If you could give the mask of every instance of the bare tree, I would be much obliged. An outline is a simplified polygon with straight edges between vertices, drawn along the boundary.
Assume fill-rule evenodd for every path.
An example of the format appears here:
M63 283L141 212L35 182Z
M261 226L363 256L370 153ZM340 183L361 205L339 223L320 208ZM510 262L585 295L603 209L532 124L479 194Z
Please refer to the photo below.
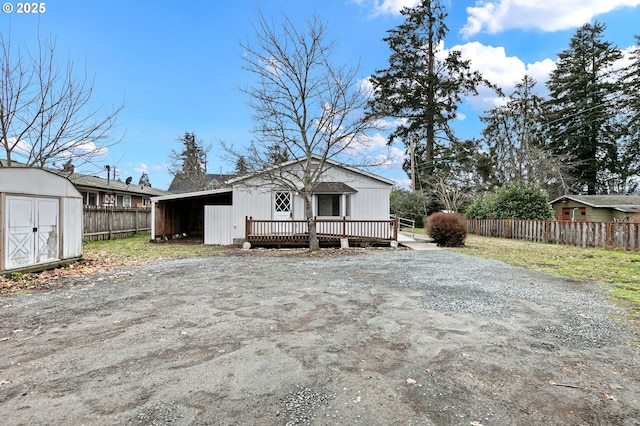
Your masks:
M329 41L325 23L315 16L305 22L304 28L298 28L286 15L279 27L260 14L255 25L255 42L243 44L245 64L244 68L258 78L255 84L241 90L248 95L253 112L255 141L242 153L226 147L237 158L243 157L248 171L259 174L265 184L298 193L304 199L305 211L309 232L309 248L313 250L319 247L313 216L312 205L313 190L333 162L350 157L353 163L366 139L366 132L374 128L374 119L365 117L363 112L369 95L360 90L358 83L358 67L333 65L330 57L336 43ZM274 163L274 146L279 158L293 160ZM291 167L291 162L297 160L296 167Z
M103 112L103 107L95 105L92 97L94 90L93 81L84 74L76 77L73 61L60 64L56 59L56 47L55 38L51 37L43 41L38 37L37 50L24 54L20 48L13 49L10 39L0 34L0 66L2 74L0 78L0 147L6 156L7 166L11 167L13 161L18 161L32 167L44 167L57 161L63 163L71 159L75 162L85 162L105 153L106 148L118 142L111 140L111 132L115 127L118 114L123 110L124 104L112 107L109 111Z
M439 204L443 206L444 210L451 212L459 212L469 199L469 195L461 190L458 186L448 184L444 178L440 176L438 176L432 189L433 193Z

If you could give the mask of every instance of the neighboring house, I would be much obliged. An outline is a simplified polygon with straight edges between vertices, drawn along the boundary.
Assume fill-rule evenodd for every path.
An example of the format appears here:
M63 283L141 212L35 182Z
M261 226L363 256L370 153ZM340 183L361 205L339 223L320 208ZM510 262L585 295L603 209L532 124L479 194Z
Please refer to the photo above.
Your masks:
M74 168L69 162L64 169L45 169L48 171L61 176L70 180L73 184L80 192L82 196L84 206L101 207L127 207L150 208L151 204L150 199L151 197L169 194L170 192L132 183L129 177L125 182L119 180L88 175L74 172ZM24 168L24 164L12 162L12 168ZM6 160L0 159L0 168L6 167Z
M54 267L80 258L82 254L83 220L82 197L68 179L39 168L13 167L0 169L0 273L8 271L24 271Z
M607 222L611 221L630 222L640 222L640 195L565 195L550 202L556 214L557 220L570 221Z
M306 222L304 200L297 192L268 184L259 174L233 178L226 182L227 187L213 190L162 196L152 198L152 239L184 233L202 237L205 244L218 244L225 245L245 240L247 236L247 217L262 221L275 221ZM332 161L328 161L320 183L313 189L313 214L315 218L328 221L338 219L351 222L386 221L384 225L388 226L390 211L390 190L393 185L392 181L361 170ZM289 174L295 177L300 160L293 160L278 166ZM283 234L290 232L294 227L285 227L278 231Z
M69 174L64 172L57 172L60 174L67 177L76 187L81 192L83 201L83 205L97 207L127 207L150 208L151 204L151 197L168 194L170 192L136 184L123 182L119 180L108 179L76 173Z
M168 189L168 192L177 194L180 193L195 192L194 183L183 174L178 172L174 177ZM206 174L205 177L206 177L208 189L213 189L225 187L227 181L236 177L236 174Z

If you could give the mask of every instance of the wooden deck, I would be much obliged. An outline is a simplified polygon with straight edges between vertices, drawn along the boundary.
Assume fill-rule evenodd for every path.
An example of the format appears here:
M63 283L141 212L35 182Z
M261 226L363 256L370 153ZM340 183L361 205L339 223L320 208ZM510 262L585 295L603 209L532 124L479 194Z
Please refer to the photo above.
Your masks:
M392 241L397 241L398 235L398 226L397 219L381 220L350 220L345 218L339 219L314 219L316 231L321 246L339 246L341 239L348 238L350 245L367 245L388 244ZM303 246L309 244L308 225L307 220L256 220L247 216L246 221L246 240L254 245L297 246Z

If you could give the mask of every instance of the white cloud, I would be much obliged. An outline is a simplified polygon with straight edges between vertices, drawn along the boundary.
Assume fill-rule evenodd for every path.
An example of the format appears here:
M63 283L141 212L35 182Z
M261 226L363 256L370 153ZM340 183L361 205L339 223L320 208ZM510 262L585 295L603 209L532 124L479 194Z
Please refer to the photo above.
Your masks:
M134 171L138 173L148 173L149 169L149 168L145 163L141 163L138 165L133 167Z
M387 15L399 15L402 8L407 7L415 7L419 2L419 0L353 0L353 2L363 7L371 10L370 15L372 16Z
M530 64L525 64L520 58L508 55L503 47L486 46L478 42L472 42L462 45L453 46L451 50L459 50L463 59L470 60L472 68L481 72L484 78L501 88L506 95L510 94L514 89L516 84L520 83L526 73L537 81L536 90L541 95L546 93L545 85L550 73L557 66L553 60L547 59ZM485 111L498 105L501 101L492 90L481 88L478 96L467 99L477 111Z
M591 21L593 17L624 7L635 7L640 5L640 0L545 0L530 1L516 0L498 0L490 1L476 0L476 6L467 8L468 17L465 25L461 31L464 36L469 37L483 31L493 34L512 29L539 30L550 32L578 27Z

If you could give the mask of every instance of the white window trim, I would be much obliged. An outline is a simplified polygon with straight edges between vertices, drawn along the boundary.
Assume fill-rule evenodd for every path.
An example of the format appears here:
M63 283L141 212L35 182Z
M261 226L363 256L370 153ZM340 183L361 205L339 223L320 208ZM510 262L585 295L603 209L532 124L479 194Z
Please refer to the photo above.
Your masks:
M313 201L313 210L316 214L316 217L326 219L344 218L349 218L352 216L346 214L346 197L348 197L352 194L346 193L322 193L320 194L314 194ZM332 196L339 195L339 206L340 214L336 216L322 216L318 214L319 204L318 197L323 195L327 195ZM350 200L352 204L353 200ZM351 204L351 210L353 207Z

